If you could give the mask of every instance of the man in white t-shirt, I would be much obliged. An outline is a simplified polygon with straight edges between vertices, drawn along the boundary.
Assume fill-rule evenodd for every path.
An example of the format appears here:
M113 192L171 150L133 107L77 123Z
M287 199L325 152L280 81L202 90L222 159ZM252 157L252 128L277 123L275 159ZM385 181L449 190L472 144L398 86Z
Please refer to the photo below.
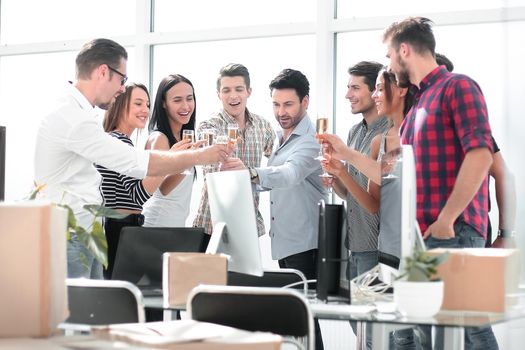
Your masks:
M103 203L99 190L101 178L92 163L99 164L114 171L138 178L142 178L147 175L160 176L180 172L195 165L218 163L225 160L230 149L223 145L216 145L200 149L174 152L170 151L147 151L134 149L105 133L97 118L93 107L107 108L118 94L123 92L126 79L127 52L121 45L109 39L96 39L84 44L76 59L76 82L67 84L65 95L60 98L56 108L43 118L38 130L35 157L35 178L36 184L46 184L45 197L53 202L68 204L72 207L79 225L86 228L90 226L94 218L82 208L85 203ZM78 242L78 237L73 234L68 244L68 277L102 278L101 266L89 251Z

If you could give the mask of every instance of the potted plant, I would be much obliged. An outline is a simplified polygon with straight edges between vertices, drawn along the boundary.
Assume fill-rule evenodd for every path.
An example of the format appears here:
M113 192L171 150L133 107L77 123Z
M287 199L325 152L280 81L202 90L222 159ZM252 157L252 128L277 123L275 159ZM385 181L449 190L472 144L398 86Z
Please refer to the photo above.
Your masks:
M82 207L93 215L93 220L90 226L86 228L78 225L75 215L71 207L62 203L51 203L67 210L68 214L67 230L67 239L70 241L71 233L75 233L78 238L80 243L84 245L103 266L106 267L108 262L107 253L108 246L103 227L99 219L100 217L117 218L124 218L129 214L124 214L114 209L107 208L99 204L86 204ZM35 187L25 199L28 200L35 200L45 187L45 185L35 185ZM86 261L85 257L81 255L81 260Z
M407 316L419 318L431 317L437 313L440 309L442 304L444 287L443 281L435 278L436 267L445 261L448 257L448 252L439 255L431 254L416 248L413 252L412 256L406 257L401 266L401 274L393 284L394 290L394 300L401 312Z

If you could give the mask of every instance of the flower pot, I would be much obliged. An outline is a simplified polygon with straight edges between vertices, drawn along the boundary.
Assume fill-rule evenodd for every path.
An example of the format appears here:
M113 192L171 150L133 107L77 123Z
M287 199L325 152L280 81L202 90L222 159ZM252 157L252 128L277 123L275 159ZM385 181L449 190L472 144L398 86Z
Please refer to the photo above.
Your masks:
M393 285L394 289L394 301L397 305L400 312L405 315L411 317L422 318L431 317L437 313L440 309L443 301L444 287L443 281L418 282L404 281L395 281Z

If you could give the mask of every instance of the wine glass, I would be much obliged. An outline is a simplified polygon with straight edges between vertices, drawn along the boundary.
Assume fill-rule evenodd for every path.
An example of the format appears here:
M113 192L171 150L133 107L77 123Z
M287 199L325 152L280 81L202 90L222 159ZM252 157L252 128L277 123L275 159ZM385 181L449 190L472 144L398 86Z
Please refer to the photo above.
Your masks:
M203 146L203 147L212 146L214 143L215 135L215 131L212 129L203 129L199 134L199 141L204 141ZM203 165L202 169L210 170L213 166L214 165Z
M182 140L187 140L193 144L195 142L194 137L194 130L192 130L186 129L182 131ZM193 173L189 170L191 169L185 169L181 174L186 175L190 175Z
M229 123L227 127L227 130L229 142L233 144L235 148L234 153L233 151L233 156L236 156L236 147L238 139L239 133L239 125L236 123Z
M183 130L182 135L182 140L187 140L193 143L195 142L194 137L194 130Z
M220 134L216 136L215 143L216 144L228 145L228 144L230 141L228 135L222 134ZM218 164L218 165L219 172L222 164L220 161Z
M203 144L203 146L211 146L214 144L215 132L213 129L205 129L201 131L199 135L199 140L201 141L205 141Z
M319 115L317 118L316 125L316 131L319 135L327 133L328 127L328 117L327 117L323 115ZM329 154L331 150L331 146L323 147L323 142L321 141L320 140L321 144L318 156L314 159L321 161L328 160L325 158L325 154ZM323 170L323 173L319 175L319 176L327 178L332 178L334 177L330 174L325 171L327 170Z

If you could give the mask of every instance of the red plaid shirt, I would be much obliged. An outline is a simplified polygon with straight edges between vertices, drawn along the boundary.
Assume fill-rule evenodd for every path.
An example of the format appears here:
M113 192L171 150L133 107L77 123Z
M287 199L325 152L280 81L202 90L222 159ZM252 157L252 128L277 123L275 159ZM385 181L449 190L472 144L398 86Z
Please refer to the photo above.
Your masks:
M419 90L415 86L415 102L401 126L401 143L413 145L416 166L417 200L417 219L423 232L436 220L453 189L461 165L467 152L475 148L486 147L492 151L491 133L486 105L482 92L476 82L464 75L449 73L444 67L438 67L430 73L421 81ZM458 219L470 225L485 237L488 217L488 190L487 179L485 179L479 189Z

